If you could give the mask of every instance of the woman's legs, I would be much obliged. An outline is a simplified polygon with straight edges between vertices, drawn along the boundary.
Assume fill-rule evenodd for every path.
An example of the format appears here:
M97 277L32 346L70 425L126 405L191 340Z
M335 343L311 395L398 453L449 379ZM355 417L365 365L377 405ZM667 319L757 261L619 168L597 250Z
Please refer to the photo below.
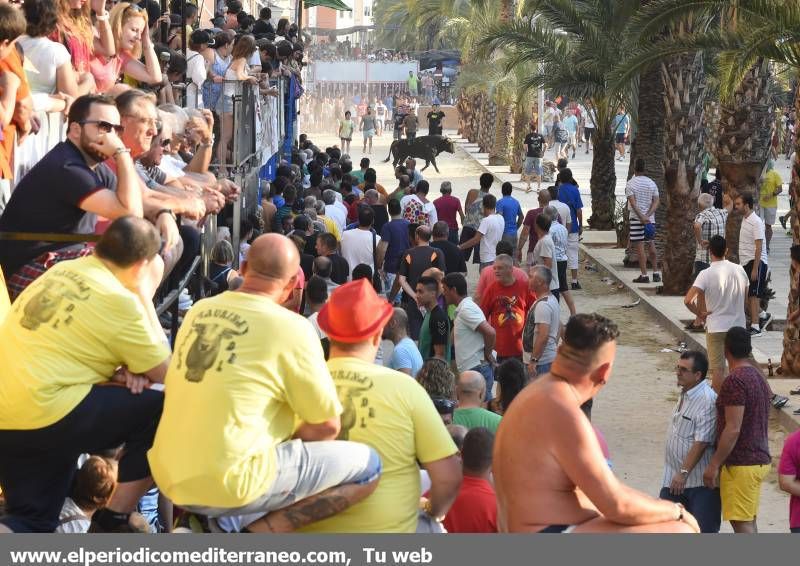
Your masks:
M226 166L230 141L232 140L233 116L232 112L224 112L222 116L222 122L220 134L221 139L218 148L218 160L221 170Z

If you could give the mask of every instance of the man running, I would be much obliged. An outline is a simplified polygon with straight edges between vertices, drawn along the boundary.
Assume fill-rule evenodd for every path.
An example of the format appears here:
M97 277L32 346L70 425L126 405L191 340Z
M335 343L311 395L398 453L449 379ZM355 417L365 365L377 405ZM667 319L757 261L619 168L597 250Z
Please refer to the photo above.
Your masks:
M609 379L615 356L618 328L613 322L597 314L578 314L570 319L550 371L520 393L504 415L497 435L494 454L494 475L497 491L498 527L501 532L532 532L551 533L580 532L700 532L696 520L679 504L651 497L622 484L608 467L592 425L581 410L581 405L596 396Z

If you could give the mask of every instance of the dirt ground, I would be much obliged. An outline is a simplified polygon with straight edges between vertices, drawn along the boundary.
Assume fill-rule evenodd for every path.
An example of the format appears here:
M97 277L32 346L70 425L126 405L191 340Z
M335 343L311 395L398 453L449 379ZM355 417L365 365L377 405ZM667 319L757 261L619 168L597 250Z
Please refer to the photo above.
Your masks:
M605 274L584 270L582 261L579 277L584 290L573 292L579 312L599 312L620 324L621 332L613 376L595 401L593 412L594 423L602 430L609 444L615 472L626 484L656 496L660 490L663 471L664 447L668 421L679 394L674 371L678 353L661 353L660 349L676 347L678 341L641 305L628 309L621 307L636 300L625 290L620 290L601 281ZM778 489L775 471L785 436L783 430L773 421L770 428L770 443L775 467L762 488L759 523L762 532L788 532L788 496ZM434 199L439 197L439 185L446 180L453 183L453 195L463 200L468 190L478 186L478 178L484 171L468 154L457 148L455 155L443 154L437 159L439 174L431 167L423 173L431 187L429 198ZM375 138L371 164L377 171L378 181L390 191L396 187L391 165L381 162L387 157L391 134ZM520 202L524 211L536 206L536 191L529 193L515 191L514 195ZM322 148L339 142L330 133L323 135L317 133L309 136ZM356 132L351 149L351 157L356 167L362 156L360 138ZM477 281L477 270L471 266L468 281L471 293ZM564 306L562 318L565 322L569 314ZM723 525L723 532L731 532L730 525ZM500 192L497 183L493 189L496 194Z

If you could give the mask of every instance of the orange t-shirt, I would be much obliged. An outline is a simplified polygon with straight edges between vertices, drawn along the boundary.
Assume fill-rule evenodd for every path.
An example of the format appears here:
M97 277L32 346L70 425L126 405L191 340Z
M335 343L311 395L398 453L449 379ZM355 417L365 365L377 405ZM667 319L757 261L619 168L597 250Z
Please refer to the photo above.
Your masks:
M3 128L2 133L3 138L0 142L0 174L4 179L12 179L12 164L14 147L17 126L12 122L7 127ZM13 72L20 80L20 84L16 96L16 102L18 103L26 98L30 95L30 91L25 73L23 69L23 63L17 50L13 49L4 59L0 60L0 72Z

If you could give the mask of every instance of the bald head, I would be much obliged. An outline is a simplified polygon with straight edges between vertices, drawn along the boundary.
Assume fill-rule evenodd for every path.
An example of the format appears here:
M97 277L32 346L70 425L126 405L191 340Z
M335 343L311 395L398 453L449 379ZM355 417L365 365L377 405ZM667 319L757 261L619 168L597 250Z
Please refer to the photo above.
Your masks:
M550 192L546 189L541 189L538 194L538 201L540 206L544 207L552 200Z
M248 252L246 260L245 278L246 282L254 278L271 280L284 283L296 275L300 266L300 260L297 246L288 238L279 234L270 233L260 236L254 240Z
M324 279L330 278L332 271L332 261L328 257L324 256L319 256L314 259L312 267L313 273Z
M383 335L383 339L388 339L395 343L399 342L402 338L406 336L408 331L408 316L405 310L395 306L392 316L387 324L384 328Z
M461 373L458 379L456 391L460 407L464 408L469 407L476 407L480 405L485 395L485 390L486 384L484 376L476 371L470 370Z

